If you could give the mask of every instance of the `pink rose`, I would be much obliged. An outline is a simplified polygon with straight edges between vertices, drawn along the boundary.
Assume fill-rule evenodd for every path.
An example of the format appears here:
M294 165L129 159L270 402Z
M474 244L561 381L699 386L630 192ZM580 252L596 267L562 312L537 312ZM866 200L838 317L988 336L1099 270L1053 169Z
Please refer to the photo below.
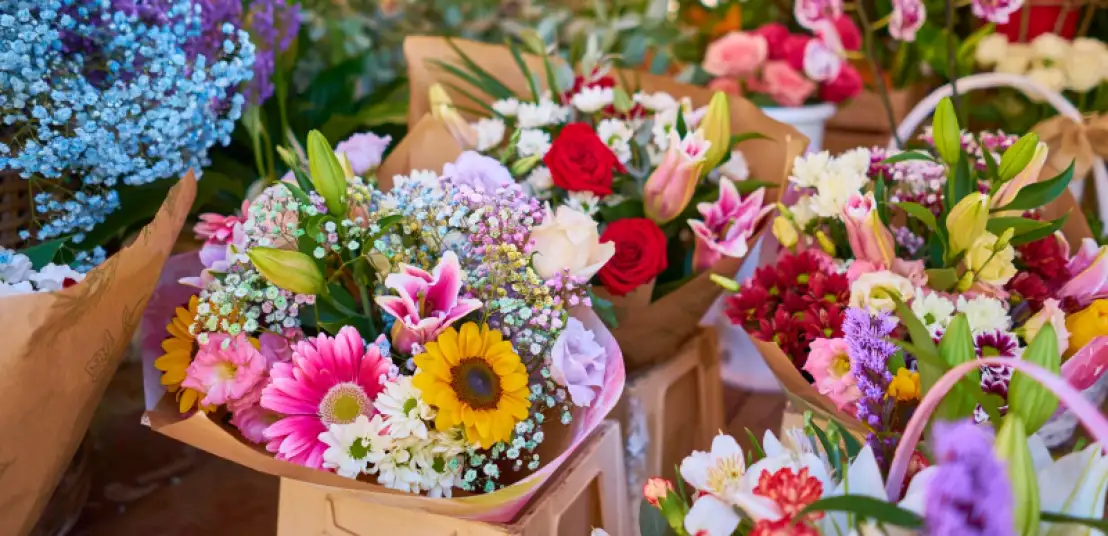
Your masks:
M707 87L714 91L721 91L727 94L737 96L742 96L743 93L741 85L735 78L723 77L717 77L710 82Z
M750 33L762 36L765 40L767 44L767 52L769 60L778 60L783 59L783 47L785 40L789 37L790 33L785 25L778 23L767 23Z
M798 34L794 34L786 37L782 43L781 48L781 59L786 62L795 70L800 71L804 69L804 56L808 43L813 40L811 37Z
M822 101L833 103L839 103L857 96L861 91L863 87L863 83L860 75L856 69L848 63L844 63L841 68L837 77L829 82L825 83L820 86L819 96Z
M766 60L767 52L767 42L765 38L759 35L741 32L731 32L708 45L702 65L705 71L716 76L727 77L743 77L753 72Z
M770 96L780 105L790 107L801 106L816 91L816 85L797 70L791 67L788 63L780 61L772 61L767 63L762 73L762 79Z

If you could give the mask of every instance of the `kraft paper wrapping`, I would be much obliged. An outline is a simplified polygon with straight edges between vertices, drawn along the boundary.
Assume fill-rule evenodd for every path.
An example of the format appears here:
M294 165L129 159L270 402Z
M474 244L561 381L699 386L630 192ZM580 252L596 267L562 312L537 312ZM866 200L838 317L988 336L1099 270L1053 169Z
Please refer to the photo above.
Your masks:
M847 413L839 410L831 400L822 394L803 377L786 354L774 343L762 341L752 336L751 340L796 407L797 411L802 414L805 410L810 410L818 416L829 417L855 431L864 431L866 426ZM1061 231L1074 249L1085 238L1093 237L1088 224L1071 192L1067 188L1060 197L1043 209L1043 219L1055 219L1069 212L1069 217ZM1039 178L1042 180L1053 176L1045 173Z
M591 309L576 309L571 313L594 333L607 352L604 384L599 397L587 408L576 408L570 426L557 425L557 415L547 415L546 439L538 451L545 465L520 481L493 493L451 498L432 498L391 490L377 484L348 479L335 474L274 459L263 447L250 444L231 426L222 424L201 413L181 415L172 396L166 396L153 363L160 354L160 341L166 337L164 327L172 317L175 307L184 305L192 293L176 280L197 262L194 254L184 254L175 257L166 267L157 290L158 299L151 307L143 321L143 343L143 359L147 409L142 421L154 430L187 444L260 472L353 493L368 501L388 506L415 509L443 515L489 522L505 523L513 520L539 490L544 482L555 473L615 406L623 391L626 376L622 354L614 338ZM419 136L405 138L382 165L378 173L382 188L391 185L393 175L407 173L416 147L440 147L412 142L422 139L436 140L442 125L428 117L428 121L409 132ZM280 515L299 515L283 509ZM452 137L446 149L454 147ZM435 153L421 150L420 155Z
M86 431L99 400L127 350L164 263L175 243L196 194L196 181L191 171L171 189L153 222L144 228L136 240L89 273L82 282L57 292L25 294L0 298L0 321L5 339L0 350L0 430L6 431L0 445L0 534L15 535L27 534L35 524Z
M694 335L704 315L721 293L721 288L710 280L709 272L733 278L743 263L743 258L726 258L659 300L639 305L634 301L620 301L615 304L622 318L613 332L624 353L629 371L637 371L675 355L683 344ZM752 177L784 186L794 159L807 147L808 139L791 126L772 120L752 103L739 97L730 97L732 132L758 132L770 139L746 140L736 147L744 153ZM439 68L435 60L461 66L461 61L444 37L413 37L405 39L404 51L408 67L410 93L409 126L419 130L430 112L428 91L433 84L450 81L478 98L484 94ZM526 80L507 47L454 39L454 44L468 56L518 95L528 95L530 91ZM677 82L671 78L624 70L623 77L639 89L650 92L662 91L678 97L689 97L696 106L707 106L714 92L708 89ZM412 167L441 171L441 163L453 160L446 156L447 151L436 144L433 153L412 155L418 164ZM529 69L544 83L545 77L541 57L523 55ZM448 93L458 108L475 108L471 99L448 87ZM767 217L747 245L752 247L764 232L771 218ZM766 203L775 203L782 187L766 190ZM454 141L454 157L461 151ZM440 127L438 136L449 132Z

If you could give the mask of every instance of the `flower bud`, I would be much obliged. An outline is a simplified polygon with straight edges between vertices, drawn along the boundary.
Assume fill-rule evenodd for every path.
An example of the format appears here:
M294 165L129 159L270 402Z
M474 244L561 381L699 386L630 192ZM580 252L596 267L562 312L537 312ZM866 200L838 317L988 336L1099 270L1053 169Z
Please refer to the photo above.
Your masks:
M816 232L816 237L822 250L829 255L834 255L836 251L835 245L833 241L821 230Z
M1025 373L1015 371L1009 383L1008 400L1008 415L1018 415L1029 433L1034 433L1053 415L1059 404L1059 400L1053 392ZM1022 355L1021 359L1035 364L1056 375L1060 375L1061 363L1057 334L1052 324L1048 322L1043 324Z
M979 191L968 195L956 204L947 216L946 225L948 231L950 246L949 256L954 256L966 250L985 232L989 214L989 197Z
M661 225L679 217L691 200L705 162L707 143L699 131L695 134L688 136L682 141L675 132L671 132L669 146L661 162L647 180L643 190L644 207L647 217Z
M1011 240L1014 236L1014 227L1010 227L1005 229L994 245L994 251L998 252L1003 250L1009 246Z
M729 101L725 93L717 91L711 99L706 113L700 124L699 129L705 139L710 143L705 158L702 174L707 174L717 166L730 151L731 147L731 131Z
M674 491L673 483L666 479L657 477L653 477L648 479L643 488L643 495L645 500L650 504L656 508L661 508L659 502L665 499L668 494Z
M537 154L519 160L513 163L510 169L513 176L518 177L527 173L541 160L542 156Z
M477 132L458 112L449 96L441 84L434 84L429 91L430 106L433 117L446 127L462 149L474 149L477 145Z
M1011 203L1023 188L1038 181L1041 172L1046 162L1048 151L1046 144L1037 142L1033 154L1028 163L1019 170L1012 179L1002 184L993 197L990 204L991 208L1001 208ZM1002 214L1009 214L1018 215L1020 212L1013 211Z
M777 216L774 220L772 227L772 232L783 247L791 249L797 244L799 237L798 233L794 225L785 216Z
M738 282L732 278L713 273L709 276L711 281L720 287L731 292L736 292L741 288Z
M281 288L295 293L309 295L318 295L324 293L325 289L324 277L315 261L307 255L298 251L261 247L255 247L247 250L247 256L261 275L269 281Z
M310 178L314 189L324 198L329 214L340 218L345 214L347 207L346 198L347 190L346 175L339 161L327 140L319 131L314 130L308 133L307 144Z
M968 290L973 284L975 277L974 273L970 270L967 270L959 280L955 288L960 292L964 292Z
M1018 535L1038 534L1040 517L1039 483L1028 444L1028 433L1021 418L1017 414L1009 413L1005 418L994 443L995 454L1006 466L1013 494L1014 533Z

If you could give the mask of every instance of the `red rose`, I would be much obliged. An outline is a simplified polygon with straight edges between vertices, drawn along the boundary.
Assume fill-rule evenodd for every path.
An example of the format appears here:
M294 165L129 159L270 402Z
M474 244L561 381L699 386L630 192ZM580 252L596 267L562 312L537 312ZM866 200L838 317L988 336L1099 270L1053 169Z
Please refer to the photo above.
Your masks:
M612 295L623 296L653 279L667 268L666 249L666 238L663 232L652 220L645 218L628 218L615 221L609 224L600 237L600 242L613 242L615 246L615 254L600 270L597 275L600 281Z
M573 123L564 127L555 139L543 160L550 171L555 185L568 191L589 191L601 197L612 195L613 170L626 171L615 155L602 141L590 125L583 123Z
M767 46L768 60L779 60L783 59L783 46L785 41L789 36L789 30L783 25L779 23L768 23L751 32L752 34L761 36L766 40Z
M849 51L857 51L861 49L862 43L862 39L859 28L855 24L852 18L847 15L841 15L834 20L834 26L839 35L843 48Z
M797 34L787 35L782 42L781 49L781 59L786 62L795 70L800 72L804 72L804 58L805 50L809 42L813 38L803 35Z
M856 69L848 63L843 63L840 73L835 79L820 86L819 93L819 99L825 102L838 103L854 97L860 93L863 87L862 78Z

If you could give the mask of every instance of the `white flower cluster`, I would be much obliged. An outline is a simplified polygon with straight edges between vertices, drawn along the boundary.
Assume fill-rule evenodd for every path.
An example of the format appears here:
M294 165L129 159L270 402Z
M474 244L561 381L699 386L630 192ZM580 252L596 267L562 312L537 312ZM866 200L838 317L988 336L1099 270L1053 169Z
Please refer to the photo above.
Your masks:
M333 469L341 476L355 478L363 474L377 474L377 482L388 488L411 493L426 492L429 497L450 497L455 483L459 479L463 468L460 456L467 448L459 429L453 434L435 430L433 426L435 411L422 399L420 391L414 387L410 376L401 376L387 384L384 391L373 401L378 414L371 418L361 415L353 423L332 425L318 437L330 447L323 454L324 468Z
M857 148L833 158L827 151L799 157L794 161L790 182L802 192L800 199L790 209L793 213L795 222L803 228L816 217L839 218L851 195L860 191L869 183L870 151L864 148Z
M1055 91L1069 90L1081 93L1088 92L1108 80L1108 45L1095 38L1083 37L1068 41L1051 32L1037 36L1030 44L1012 43L1003 34L992 34L981 40L975 51L975 60L983 66L993 68L996 72L1023 75Z
M980 295L968 299L963 295L958 296L957 301L952 301L939 293L918 288L911 303L912 312L922 320L926 327L935 335L945 330L956 313L965 314L971 330L975 334L998 331L1007 333L1012 327L1012 322L1005 305L1002 301L988 296Z
M57 291L83 280L84 275L65 265L48 264L36 271L33 267L32 261L26 255L9 250L0 247L0 296L28 293Z

